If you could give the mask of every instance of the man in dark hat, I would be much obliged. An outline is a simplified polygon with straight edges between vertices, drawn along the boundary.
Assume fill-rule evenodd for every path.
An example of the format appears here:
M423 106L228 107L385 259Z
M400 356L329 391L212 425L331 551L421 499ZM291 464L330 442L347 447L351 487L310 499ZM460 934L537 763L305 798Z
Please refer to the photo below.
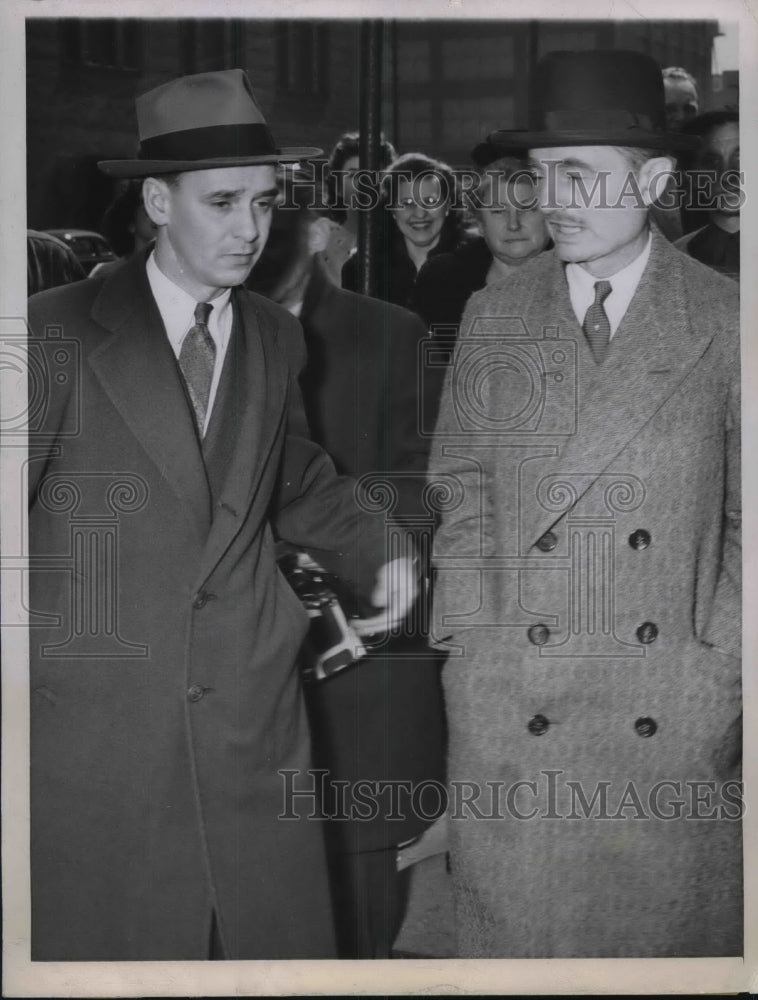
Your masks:
M29 474L31 561L31 712L32 958L65 960L329 957L334 951L329 894L309 767L308 733L295 663L308 618L274 563L274 536L310 548L378 606L390 603L383 625L402 619L413 597L405 558L373 575L385 561L384 527L356 509L351 481L338 478L328 457L310 440L296 377L306 355L297 323L286 311L240 287L263 251L277 194L275 165L319 152L309 148L277 150L240 69L176 79L137 99L141 145L137 161L106 161L101 168L115 177L142 177L145 209L157 229L155 247L133 257L114 273L30 299L31 350L55 363L58 374L41 387L40 421L31 436Z
M475 293L464 315L455 364L444 392L430 472L457 492L436 535L435 641L451 651L444 677L449 722L450 838L459 949L467 957L739 956L742 946L740 751L740 488L739 331L735 285L672 247L649 222L648 209L671 161L667 154L690 140L666 132L660 69L639 52L551 53L538 67L535 117L530 130L492 135L503 148L527 144L553 248L528 263L504 285Z

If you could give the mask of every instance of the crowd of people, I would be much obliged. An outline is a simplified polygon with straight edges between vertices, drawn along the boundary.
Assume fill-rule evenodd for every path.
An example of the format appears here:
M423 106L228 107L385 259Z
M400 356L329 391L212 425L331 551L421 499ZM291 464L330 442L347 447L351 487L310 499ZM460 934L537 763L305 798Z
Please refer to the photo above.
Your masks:
M414 863L445 852L453 886L458 954L464 957L695 956L741 953L740 827L729 813L739 775L739 217L739 119L736 110L699 112L696 82L680 67L663 70L639 52L548 54L536 68L538 94L528 127L483 135L463 172L422 151L400 152L384 137L373 182L380 211L375 298L359 294L360 142L356 131L341 135L328 157L325 186L317 190L307 167L320 150L275 147L244 73L232 69L171 81L137 99L140 155L100 165L119 185L102 227L120 259L83 276L62 250L29 233L29 294L63 285L29 300L32 338L62 325L82 360L77 382L50 383L41 440L29 468L32 609L49 623L32 629L32 956L38 959L388 958L402 922ZM117 571L110 587L111 643L98 648L81 624L88 587L69 592L43 559L68 550L70 518L54 492L65 481L102 507L103 480L133 498L118 507ZM357 647L328 678L314 681L312 658L327 601L297 596L278 567L307 554L311 574L343 608ZM643 824L628 821L652 787L712 783L717 823L675 813ZM613 824L589 816L603 785L625 791ZM557 776L579 822L557 821ZM605 203L576 203L603 176ZM538 804L549 810L545 821L523 819ZM87 579L96 565L81 559L74 572ZM537 801L553 774L553 800Z

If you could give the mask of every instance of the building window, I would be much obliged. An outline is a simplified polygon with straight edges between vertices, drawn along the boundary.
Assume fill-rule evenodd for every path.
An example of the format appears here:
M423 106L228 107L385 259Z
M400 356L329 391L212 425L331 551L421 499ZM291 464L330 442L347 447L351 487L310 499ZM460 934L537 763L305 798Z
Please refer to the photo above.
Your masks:
M329 89L328 66L328 26L314 21L283 21L276 24L276 49L277 85L280 92L289 96L327 98Z
M63 58L66 63L79 66L134 71L139 71L142 66L143 39L141 22L136 19L100 19L86 20L78 19L61 21L61 37Z
M245 61L244 46L244 23L238 20L202 19L183 21L179 36L181 58L184 72L188 74L234 68L244 68Z

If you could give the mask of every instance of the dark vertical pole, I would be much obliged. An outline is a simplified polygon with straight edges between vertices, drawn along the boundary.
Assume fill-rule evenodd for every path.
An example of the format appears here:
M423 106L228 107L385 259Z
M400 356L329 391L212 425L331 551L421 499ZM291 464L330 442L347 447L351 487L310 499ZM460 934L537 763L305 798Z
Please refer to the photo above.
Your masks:
M539 21L531 20L528 25L527 44L527 76L528 84L527 91L528 97L527 116L529 121L531 121L534 108L535 70L539 57Z
M381 131L383 23L379 19L361 22L360 50L361 54L360 101L359 128L360 132L359 167L376 171L379 166L379 156ZM359 291L367 295L375 295L377 290L377 264L381 208L377 206L368 211L360 211L358 237L358 267Z

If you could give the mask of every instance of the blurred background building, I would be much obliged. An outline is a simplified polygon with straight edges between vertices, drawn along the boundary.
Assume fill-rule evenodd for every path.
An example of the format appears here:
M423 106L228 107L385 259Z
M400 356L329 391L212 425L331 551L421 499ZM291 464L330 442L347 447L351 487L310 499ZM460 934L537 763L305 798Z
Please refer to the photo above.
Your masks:
M135 96L175 76L237 66L246 69L262 108L280 145L310 143L328 150L342 131L357 127L361 70L358 20L44 19L27 20L27 93L28 225L37 229L60 226L96 228L112 193L112 182L96 170L96 160L134 155L136 145ZM528 113L529 83L532 67L543 54L554 49L630 48L648 52L663 66L685 66L698 80L703 108L737 102L737 71L714 59L720 23L713 21L539 21L425 20L389 21L384 24L383 118L385 132L400 152L422 151L456 165L467 164L469 150L492 129L522 126Z

